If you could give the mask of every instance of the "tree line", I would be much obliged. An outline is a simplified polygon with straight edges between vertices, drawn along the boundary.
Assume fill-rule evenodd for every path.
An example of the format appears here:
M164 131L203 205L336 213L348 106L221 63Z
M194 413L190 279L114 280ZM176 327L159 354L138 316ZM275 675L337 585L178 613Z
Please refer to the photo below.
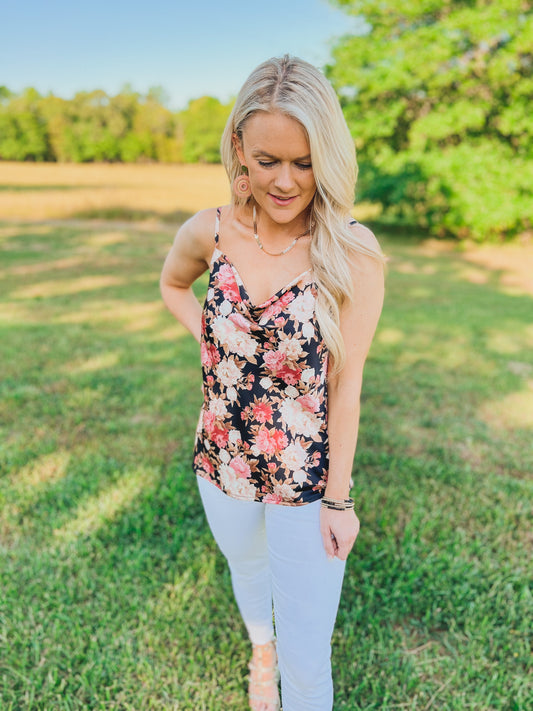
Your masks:
M70 101L51 94L44 96L31 87L19 94L14 94L6 87L0 87L0 159L18 161L91 162L95 161L126 162L156 161L165 163L198 162L211 163L220 162L219 144L220 136L231 108L231 104L222 104L218 99L206 96L192 100L184 111L173 112L166 107L163 89L156 87L143 94L126 87L116 95L110 95L101 90L77 93Z
M426 0L416 3L406 0L331 0L337 7L366 20L360 32L338 39L326 72L338 94L355 141L360 168L356 199L381 203L383 220L398 224L417 225L438 235L448 234L482 240L495 235L513 235L532 228L533 202L533 122L530 115L533 96L533 2L529 0ZM219 141L230 107L209 96L193 100L183 112L172 113L164 104L161 89L153 89L143 96L126 88L114 97L102 91L82 92L69 101L53 96L42 97L32 88L17 96L0 87L0 159L13 160L219 162Z

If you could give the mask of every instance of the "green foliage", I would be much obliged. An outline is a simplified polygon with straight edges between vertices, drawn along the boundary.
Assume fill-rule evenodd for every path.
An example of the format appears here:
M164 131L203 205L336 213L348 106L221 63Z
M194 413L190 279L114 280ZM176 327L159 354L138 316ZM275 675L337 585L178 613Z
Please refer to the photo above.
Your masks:
M188 108L180 116L183 127L184 144L183 155L185 162L220 163L220 140L231 106L223 105L216 98L205 96L189 102Z
M65 162L121 161L126 162L155 161L171 163L188 162L220 162L218 143L231 108L208 96L191 102L187 110L177 113L166 108L167 98L162 87L153 87L143 96L126 85L119 94L112 96L101 90L77 93L70 101L51 95L43 97L32 89L28 89L20 96L12 95L6 87L0 87L0 160L45 160Z
M45 118L42 112L42 98L34 89L27 89L20 97L13 97L5 87L0 87L0 156L7 160L23 161L27 160L40 161L50 159L50 147Z
M334 50L334 60L327 72L340 96L357 147L361 169L359 198L382 202L385 218L426 227L436 234L445 233L482 240L493 234L511 235L530 226L533 200L533 127L530 104L533 93L533 3L520 0L425 0L415 3L405 0L337 0L337 4L350 13L363 16L369 25L365 34L343 37Z

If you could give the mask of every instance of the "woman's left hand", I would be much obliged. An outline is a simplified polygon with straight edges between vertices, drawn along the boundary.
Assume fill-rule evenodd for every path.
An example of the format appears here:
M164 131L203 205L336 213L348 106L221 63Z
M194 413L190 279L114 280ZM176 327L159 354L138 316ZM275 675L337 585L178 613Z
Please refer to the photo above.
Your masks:
M360 526L359 520L354 510L339 511L322 507L320 513L320 527L325 549L329 558L337 557L342 560L346 559L356 540Z

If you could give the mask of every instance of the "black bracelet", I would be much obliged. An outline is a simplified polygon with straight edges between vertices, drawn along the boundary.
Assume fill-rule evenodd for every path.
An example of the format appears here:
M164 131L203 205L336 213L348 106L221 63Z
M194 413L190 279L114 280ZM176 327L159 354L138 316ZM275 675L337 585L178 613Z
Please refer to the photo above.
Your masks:
M334 499L324 496L321 501L321 506L325 508L342 511L347 510L354 510L354 501L352 498L340 499Z

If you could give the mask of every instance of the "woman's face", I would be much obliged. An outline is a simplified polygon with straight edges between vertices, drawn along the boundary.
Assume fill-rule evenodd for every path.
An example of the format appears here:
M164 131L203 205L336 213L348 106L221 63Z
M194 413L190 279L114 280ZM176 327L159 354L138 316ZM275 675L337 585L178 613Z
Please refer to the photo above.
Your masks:
M244 125L242 142L234 135L234 143L241 164L247 166L253 197L263 213L276 223L287 225L299 218L306 217L306 209L311 202L316 190L316 185L312 168L309 143L305 129L297 120L277 112L273 113L260 111L251 116Z

